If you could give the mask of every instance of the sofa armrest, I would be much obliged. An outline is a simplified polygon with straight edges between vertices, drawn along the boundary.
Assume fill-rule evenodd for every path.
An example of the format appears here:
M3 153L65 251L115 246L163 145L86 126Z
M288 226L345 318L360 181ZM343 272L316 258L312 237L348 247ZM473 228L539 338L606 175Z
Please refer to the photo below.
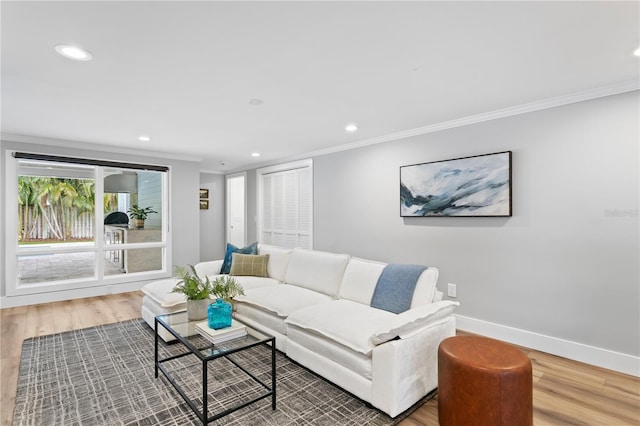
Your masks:
M213 261L209 261L201 262L195 265L195 269L198 275L203 278L208 276L212 276L220 274L221 268L224 260L215 260Z
M459 306L459 302L446 300L415 307L397 315L390 323L376 330L370 338L370 343L375 346L397 338L406 338L420 332L423 328L435 323L443 318L450 316L455 308Z
M389 341L373 348L372 355L372 404L394 417L406 410L419 400L438 386L438 377L437 354L439 345L444 339L455 335L455 318L453 314L432 323L410 337Z

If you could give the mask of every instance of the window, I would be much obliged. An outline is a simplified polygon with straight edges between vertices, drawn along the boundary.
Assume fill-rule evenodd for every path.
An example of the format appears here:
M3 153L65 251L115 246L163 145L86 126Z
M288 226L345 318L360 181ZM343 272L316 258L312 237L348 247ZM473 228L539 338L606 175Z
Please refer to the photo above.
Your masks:
M168 243L167 208L168 167L129 164L21 153L6 158L8 174L6 191L8 211L6 273L7 295L19 295L127 282L166 276L170 262L170 252ZM136 227L127 213L134 204L150 209L142 227Z
M313 185L312 180L312 159L298 162L285 164L257 170L258 188L258 234L260 242L285 247L299 247L311 249L313 247L312 200Z

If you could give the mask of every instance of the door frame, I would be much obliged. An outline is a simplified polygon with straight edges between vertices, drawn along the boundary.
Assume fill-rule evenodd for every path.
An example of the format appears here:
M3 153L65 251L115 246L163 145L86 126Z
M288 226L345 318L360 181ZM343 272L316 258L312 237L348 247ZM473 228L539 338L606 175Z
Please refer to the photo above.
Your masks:
M243 224L243 231L244 239L242 247L246 246L247 236L247 172L241 172L228 175L225 176L225 237L227 242L230 240L229 236L230 232L230 198L229 181L234 178L243 177L243 195L244 201Z

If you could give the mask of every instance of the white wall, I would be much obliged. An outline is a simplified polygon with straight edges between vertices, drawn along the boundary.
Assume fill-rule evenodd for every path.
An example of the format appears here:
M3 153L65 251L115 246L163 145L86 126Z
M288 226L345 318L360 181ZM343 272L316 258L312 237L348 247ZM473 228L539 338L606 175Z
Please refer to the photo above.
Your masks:
M200 235L198 226L199 220L198 193L199 181L199 162L173 160L153 157L153 153L134 155L93 150L59 147L48 145L2 141L0 152L1 169L0 174L0 207L4 213L6 208L13 208L6 205L4 160L10 151L22 151L46 154L127 162L135 162L169 166L171 170L170 179L170 230L173 250L172 265L196 264L199 260ZM17 302L5 297L5 275L1 273L0 300L3 306L11 306L17 304L32 304L105 294L110 292L129 291L141 288L145 281L118 285L93 287L52 293L43 293L21 298L29 300ZM4 218L0 223L0 270L5 271L5 246L6 224Z
M456 283L461 316L636 357L640 354L639 198L639 98L638 91L452 129L402 140L318 157L314 159L315 248L390 262L417 263L435 266L440 270L439 288L446 292L447 283ZM399 166L501 151L513 150L513 218L400 218L399 213ZM637 358L631 360L637 371Z
M258 215L257 210L258 195L257 192L257 173L255 169L247 171L246 181L247 185L246 189L247 193L247 235L246 239L248 245L258 240L257 235L258 231L257 220Z
M138 198L137 205L143 208L150 207L158 214L151 213L145 221L145 227L149 228L154 227L160 227L162 220L162 172L138 171Z
M200 210L200 261L206 261L220 259L224 258L226 240L225 233L225 178L223 175L207 173L200 173L200 188L209 190L209 210Z
M640 376L639 171L639 91L588 101L321 156L314 157L314 249L348 253L354 256L389 262L426 264L440 268L439 289L446 293L447 283L458 284L458 327L533 348ZM513 218L401 218L399 214L399 166L495 152L513 151ZM255 194L255 183L249 179L249 192ZM248 214L255 215L255 203Z

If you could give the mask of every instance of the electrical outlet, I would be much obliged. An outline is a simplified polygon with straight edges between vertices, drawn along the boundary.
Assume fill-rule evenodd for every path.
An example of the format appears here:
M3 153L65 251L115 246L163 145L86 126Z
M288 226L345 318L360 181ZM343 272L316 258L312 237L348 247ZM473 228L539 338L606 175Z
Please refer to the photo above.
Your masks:
M448 289L447 293L448 297L456 298L457 296L457 291L456 284L448 283Z

